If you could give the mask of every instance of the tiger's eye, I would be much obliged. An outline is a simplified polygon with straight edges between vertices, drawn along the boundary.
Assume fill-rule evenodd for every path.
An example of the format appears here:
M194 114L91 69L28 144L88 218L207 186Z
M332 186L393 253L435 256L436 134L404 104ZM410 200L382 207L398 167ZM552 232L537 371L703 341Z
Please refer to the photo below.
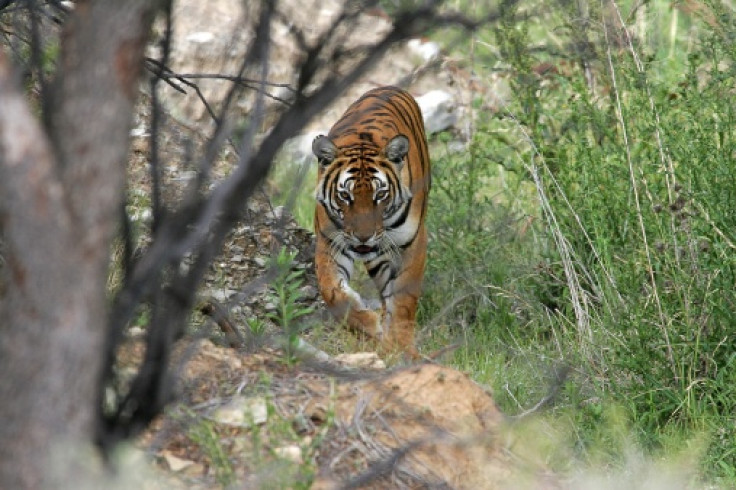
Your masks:
M384 190L379 190L376 194L375 199L378 201L380 201L384 199L388 196L388 191Z
M341 191L339 192L338 193L338 197L342 200L346 202L349 202L350 198L350 194L346 191Z

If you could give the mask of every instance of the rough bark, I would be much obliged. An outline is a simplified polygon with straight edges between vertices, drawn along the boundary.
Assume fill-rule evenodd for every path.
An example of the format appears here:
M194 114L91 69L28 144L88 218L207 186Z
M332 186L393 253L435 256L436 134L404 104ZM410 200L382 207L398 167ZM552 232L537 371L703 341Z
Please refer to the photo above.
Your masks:
M155 2L149 0L78 2L75 13L65 27L59 66L45 120L51 123L44 128L16 82L8 59L0 50L0 231L4 264L0 269L0 473L0 488L39 488L64 486L64 475L54 474L59 460L65 460L92 441L96 411L95 402L102 357L100 352L107 319L105 286L109 259L109 248L123 199L126 149L136 86ZM65 461L65 475L74 475L74 468Z

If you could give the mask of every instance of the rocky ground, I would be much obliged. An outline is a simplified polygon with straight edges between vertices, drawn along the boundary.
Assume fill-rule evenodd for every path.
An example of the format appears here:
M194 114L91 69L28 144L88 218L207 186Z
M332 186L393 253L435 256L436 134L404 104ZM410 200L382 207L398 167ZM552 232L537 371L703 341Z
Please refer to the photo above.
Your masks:
M490 394L462 373L432 361L388 368L372 351L343 356L365 347L348 339L326 320L313 273L313 233L298 226L283 207L273 207L265 189L249 201L246 217L235 230L212 267L201 293L201 305L209 314L196 315L192 334L177 345L178 402L137 441L137 446L152 456L160 473L146 485L166 487L201 488L232 485L245 488L463 488L512 488L519 475L540 487L555 488L541 463L520 462L511 455L505 417L498 411ZM423 101L425 113L432 116L427 123L434 131L453 125L461 140L474 90L489 90L444 57L435 44L414 40L396 48L388 58L309 126L308 131L325 131L355 97L372 86L401 83ZM179 73L228 73L250 35L235 28L245 14L243 1L225 0L203 3L191 1L178 2L172 66ZM211 126L206 113L196 98L178 99L170 92L164 100L172 128L162 138L167 199L174 201L195 174L186 166L192 143ZM274 277L273 258L282 248L293 256L292 270L300 272L298 305L314 311L302 318L301 345L292 357L284 352L284 333L268 319L278 306L269 287ZM147 115L142 109L134 132L129 172L132 217L144 227L150 213L146 201L149 186L148 167ZM341 2L284 3L296 22L313 22L315 30L325 26ZM132 372L140 362L143 346L140 328L133 328L119 356L119 370ZM272 70L274 78L289 83L287 67L293 63L289 45L277 43ZM390 27L379 11L366 12L365 26L375 36ZM223 83L208 81L200 84L208 99L223 95ZM226 176L232 162L225 153L214 174ZM245 115L250 108L247 98L239 106ZM293 146L298 153L303 145L297 137ZM211 314L214 304L224 317ZM212 56L224 49L227 55Z

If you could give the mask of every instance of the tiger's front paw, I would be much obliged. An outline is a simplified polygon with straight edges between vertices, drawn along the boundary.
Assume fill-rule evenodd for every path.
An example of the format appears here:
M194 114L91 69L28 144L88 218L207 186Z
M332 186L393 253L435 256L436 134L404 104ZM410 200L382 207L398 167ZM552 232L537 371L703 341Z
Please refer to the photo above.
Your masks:
M400 321L392 324L390 329L382 340L383 348L390 352L403 352L410 360L415 360L420 357L419 353L414 344L414 336L416 323L412 321Z
M381 317L374 311L366 309L361 310L351 310L348 321L350 328L374 338L379 339L381 338L383 334L381 326Z

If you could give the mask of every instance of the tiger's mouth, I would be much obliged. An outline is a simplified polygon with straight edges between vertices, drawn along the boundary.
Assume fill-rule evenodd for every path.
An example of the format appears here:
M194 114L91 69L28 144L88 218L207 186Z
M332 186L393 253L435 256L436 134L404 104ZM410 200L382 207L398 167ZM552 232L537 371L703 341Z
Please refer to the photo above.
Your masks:
M355 252L362 255L366 255L376 250L376 246L363 245L353 246L352 248Z

